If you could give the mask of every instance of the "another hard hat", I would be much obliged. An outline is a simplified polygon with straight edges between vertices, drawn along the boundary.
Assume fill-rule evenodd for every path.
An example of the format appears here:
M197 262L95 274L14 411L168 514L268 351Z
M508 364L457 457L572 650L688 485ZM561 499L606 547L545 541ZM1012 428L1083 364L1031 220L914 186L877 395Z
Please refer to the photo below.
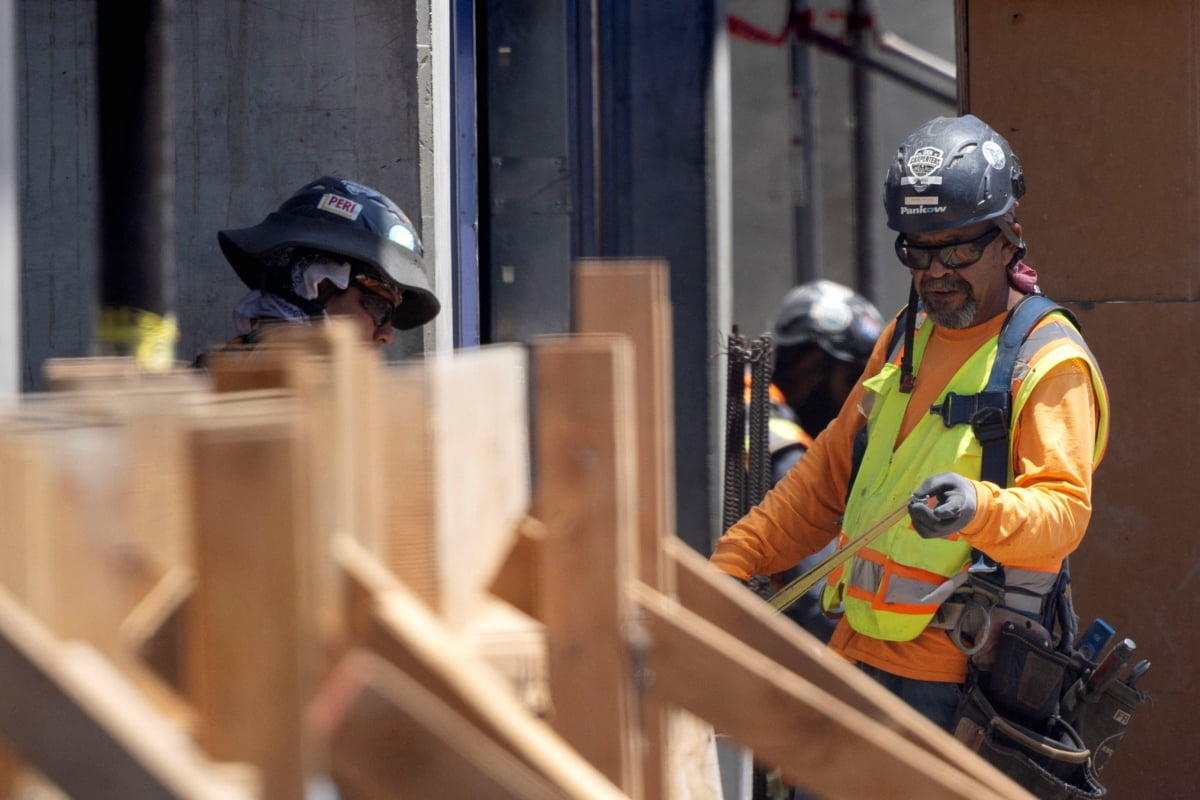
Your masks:
M398 330L415 328L433 319L440 312L440 303L432 292L424 270L422 245L414 227L402 210L386 196L367 186L331 176L324 176L302 187L261 223L253 227L218 231L218 238L222 251L244 283L251 289L262 288L265 257L278 248L288 246L308 248L343 256L366 265L376 278L402 291L402 301L393 312L392 323Z
M839 360L855 363L866 363L883 328L883 318L870 301L846 287L828 280L818 280L793 287L785 297L773 327L773 337L778 348L814 343Z
M884 196L889 228L904 233L925 233L949 229L1003 216L1025 192L1023 172L1019 161L1004 138L976 116L968 115L961 117L938 117L919 128L901 144L887 174Z

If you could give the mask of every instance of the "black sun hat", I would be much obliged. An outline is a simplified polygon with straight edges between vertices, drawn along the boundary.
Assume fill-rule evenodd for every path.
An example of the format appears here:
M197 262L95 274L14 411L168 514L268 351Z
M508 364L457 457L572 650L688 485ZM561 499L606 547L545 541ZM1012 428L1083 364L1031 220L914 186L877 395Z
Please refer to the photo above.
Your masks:
M243 282L251 289L262 289L265 257L279 248L288 246L308 248L342 256L362 263L372 270L375 277L399 290L403 299L393 312L392 323L396 329L414 329L433 319L440 312L440 303L432 291L424 268L422 244L410 220L398 206L383 194L367 186L332 176L324 176L302 187L264 220L253 227L218 231L218 240L223 253Z

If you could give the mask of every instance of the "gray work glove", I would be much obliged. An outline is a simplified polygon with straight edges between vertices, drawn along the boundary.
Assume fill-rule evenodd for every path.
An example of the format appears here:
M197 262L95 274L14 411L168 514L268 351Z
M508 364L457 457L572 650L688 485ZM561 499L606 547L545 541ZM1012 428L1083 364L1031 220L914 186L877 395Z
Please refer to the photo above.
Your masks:
M956 473L945 472L927 478L913 493L908 504L908 512L914 528L923 538L940 538L958 532L970 522L976 511L976 494L974 486L970 480ZM931 508L929 502L932 497L938 502Z

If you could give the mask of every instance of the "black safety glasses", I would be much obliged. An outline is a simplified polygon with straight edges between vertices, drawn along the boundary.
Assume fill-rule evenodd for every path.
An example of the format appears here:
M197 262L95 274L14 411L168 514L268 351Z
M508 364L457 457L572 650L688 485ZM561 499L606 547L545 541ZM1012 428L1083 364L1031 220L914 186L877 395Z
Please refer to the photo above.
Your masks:
M998 227L993 227L981 235L971 240L924 246L909 243L902 232L895 240L895 250L899 259L906 267L916 270L928 270L935 257L945 268L954 270L967 267L977 262L991 243L1003 231Z

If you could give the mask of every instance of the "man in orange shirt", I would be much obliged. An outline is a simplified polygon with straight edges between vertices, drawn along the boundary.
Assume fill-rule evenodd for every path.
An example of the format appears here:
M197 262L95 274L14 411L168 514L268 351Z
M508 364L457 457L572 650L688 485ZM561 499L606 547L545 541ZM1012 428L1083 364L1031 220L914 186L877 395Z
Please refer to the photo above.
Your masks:
M1100 372L1087 346L1060 309L1042 317L1017 353L1013 379L1003 394L1000 429L1009 437L999 477L983 478L988 453L977 439L977 429L987 435L986 416L960 413L973 403L995 406L996 391L984 397L1001 330L1010 313L1038 291L1034 271L1022 262L1026 247L1013 211L1025 188L1022 169L1006 140L976 116L932 119L901 144L884 185L889 227L897 231L896 253L912 278L909 307L883 331L864 372L839 413L799 462L755 508L721 537L710 560L716 568L739 579L784 571L839 536L844 541L891 519L881 535L830 575L823 601L828 612L842 614L829 646L876 678L938 724L950 729L968 668L962 599L969 565L984 556L1002 565L1005 602L1032 619L1042 619L1053 603L1063 560L1081 543L1091 512L1092 475L1107 441L1108 405Z

